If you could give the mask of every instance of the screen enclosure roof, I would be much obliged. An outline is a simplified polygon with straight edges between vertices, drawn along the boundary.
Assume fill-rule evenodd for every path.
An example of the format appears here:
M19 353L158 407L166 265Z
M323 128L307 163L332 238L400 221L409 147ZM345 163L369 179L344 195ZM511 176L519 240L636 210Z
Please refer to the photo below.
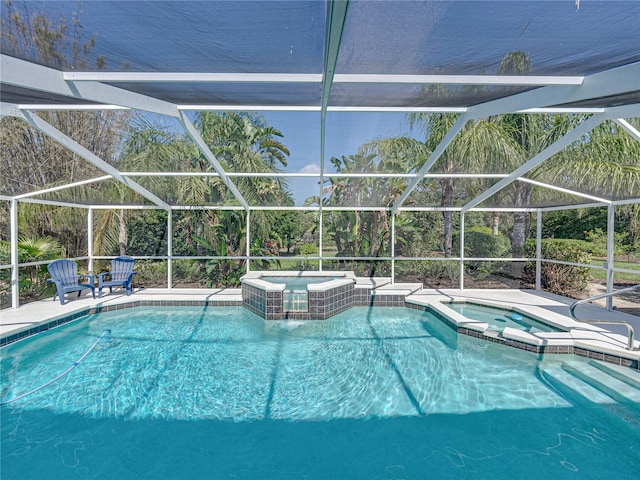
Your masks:
M420 169L415 170L401 199L389 208L399 210L418 184L426 180L442 152L466 122L506 113L579 113L587 119L549 151L544 151L487 184L487 190L459 204L460 209L505 206L497 193L515 182L537 182L525 175L559 150L582 138L603 121L614 121L633 138L640 142L640 133L628 120L640 116L640 3L636 0L609 1L567 0L343 1L89 1L81 2L53 1L2 3L4 31L12 11L25 17L37 12L53 19L65 19L79 36L80 43L92 42L85 56L78 56L68 44L61 43L61 54L44 59L27 35L26 41L11 41L3 34L0 71L0 95L3 116L20 117L74 151L78 146L38 118L37 110L125 108L175 118L207 156L214 171L238 199L235 209L251 207L193 128L189 112L211 110L317 112L321 182L329 170L323 158L327 113L372 112L458 113L460 119ZM539 206L585 203L637 202L640 194L637 186L623 192L602 192L595 186L585 188L584 182L557 184L538 181L533 187L555 192L539 201ZM144 197L143 202L167 209L173 206L87 151L75 152L115 180L125 183Z

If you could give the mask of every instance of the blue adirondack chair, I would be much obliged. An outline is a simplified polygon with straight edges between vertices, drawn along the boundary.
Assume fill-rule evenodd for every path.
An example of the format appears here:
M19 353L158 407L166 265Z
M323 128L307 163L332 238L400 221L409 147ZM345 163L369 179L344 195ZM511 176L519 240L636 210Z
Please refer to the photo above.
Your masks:
M131 294L132 290L132 281L133 275L137 272L133 271L135 261L132 257L126 256L119 256L112 260L111 265L111 271L98 274L98 282L99 298L102 294L102 289L108 286L111 294L113 286L120 286L124 288L127 296ZM109 279L105 281L105 277L109 277Z
M56 287L56 293L54 294L53 301L58 295L61 305L65 304L64 295L69 292L78 291L78 298L84 289L90 289L95 300L94 275L78 274L78 266L76 262L66 259L61 259L52 262L47 267L49 273L51 278L46 281L50 283L55 283ZM89 283L79 283L80 277L85 277L89 278Z

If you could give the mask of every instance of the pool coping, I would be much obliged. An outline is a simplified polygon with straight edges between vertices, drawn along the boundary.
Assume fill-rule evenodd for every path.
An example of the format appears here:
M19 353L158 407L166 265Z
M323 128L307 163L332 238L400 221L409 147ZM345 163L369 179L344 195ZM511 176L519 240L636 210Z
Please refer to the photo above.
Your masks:
M0 348L23 339L87 316L105 312L142 307L168 307L175 306L184 307L189 306L198 307L221 306L225 307L232 306L242 306L242 300L161 300L131 299L133 300L107 305L98 305L83 307L71 313L62 314L51 319L48 319L37 323L33 326L22 328L4 335L0 337Z
M640 350L630 351L625 349L625 337L594 325L576 322L561 313L550 314L548 310L543 319L545 323L553 323L567 330L560 332L541 332L531 333L507 327L501 332L488 330L488 324L467 319L451 309L442 306L442 302L449 302L454 298L462 297L459 301L470 301L458 292L456 296L443 291L417 290L399 284L395 290L390 284L386 289L377 291L369 285L361 285L362 293L369 297L368 306L401 306L430 312L457 333L524 350L538 354L573 354L640 370ZM29 322L0 335L0 348L28 337L95 313L147 306L243 306L239 289L219 290L196 294L159 292L161 298L152 298L157 292L151 292L148 298L140 298L112 295L105 299L84 301L82 306L68 306L66 311L37 322ZM518 311L537 318L541 317L539 306L532 305L522 308L504 301L492 299L482 300L482 304ZM56 301L52 309L59 308ZM528 293L534 296L540 292ZM46 311L52 311L51 305Z
M640 370L640 350L630 351L624 348L626 337L609 331L596 325L581 323L562 315L542 314L536 311L536 307L522 308L499 301L488 301L474 302L464 298L453 298L449 295L425 299L418 295L406 298L407 307L420 310L429 311L457 333L524 350L539 354L573 354L614 364ZM556 332L538 332L532 333L508 327L501 332L489 330L489 323L469 319L443 305L453 301L487 305L509 310L513 310L533 317L564 330ZM640 343L635 341L636 349Z

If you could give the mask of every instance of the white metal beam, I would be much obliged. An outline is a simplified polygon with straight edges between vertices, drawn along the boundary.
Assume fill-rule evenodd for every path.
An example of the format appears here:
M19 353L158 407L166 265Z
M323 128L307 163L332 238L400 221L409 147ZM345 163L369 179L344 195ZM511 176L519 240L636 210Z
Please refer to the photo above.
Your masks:
M606 204L598 203L589 203L587 204L583 204L565 205L544 207L540 207L539 210L543 212L548 212L566 210L571 210L591 208L596 208L608 206Z
M286 178L319 178L321 173L277 172L226 172L227 177ZM121 174L130 177L220 177L220 174L216 172L121 172ZM408 173L404 174L396 173L325 173L323 177L332 178L414 178L419 175L416 173ZM451 174L433 173L426 173L423 178L506 178L510 174L494 173L479 174L471 173L455 173Z
M29 203L45 205L49 205L59 207L82 208L90 208L89 205L73 203L73 202L56 201L39 199L30 198L20 199L20 203Z
M87 211L87 253L89 258L88 265L88 269L89 273L93 273L93 267L94 259L93 254L94 246L93 223L93 212L91 207Z
M613 201L612 204L617 206L618 205L638 204L640 204L640 198L634 198L630 199L627 199L623 200Z
M249 206L241 193L231 179L227 175L224 169L192 123L184 112L179 112L179 120L189 135L194 141L200 150L205 156L214 169L219 174L221 179L244 208L245 210L249 210Z
M217 104L177 104L176 108L180 111L263 111L310 112L321 112L321 105L276 105L262 104L258 105L250 104L241 105ZM329 105L326 112L362 112L383 113L387 112L412 113L464 113L469 109L465 107L413 107L403 106L391 107L369 106L333 106ZM72 111L95 110L128 110L131 108L116 105L99 104L95 103L78 105L44 104L19 104L15 107L20 110L47 110ZM604 113L607 108L557 107L550 107L546 108L530 108L513 112L525 114L591 114Z
M324 75L312 74L193 73L133 72L63 72L4 55L0 55L3 83L104 104L108 108L131 108L177 117L178 106L155 98L121 89L98 81L133 81L252 82L316 83L323 79L323 101L329 99L325 94L329 71L325 70ZM525 111L551 106L557 109L562 104L634 91L638 88L637 79L640 75L640 62L628 65L585 77L539 76L445 75L334 75L331 69L331 82L353 83L470 84L526 85L533 86L541 84L540 88L492 101L472 107L475 118L501 113ZM182 109L194 109L251 110L255 109L296 110L324 110L317 105L306 106L184 105ZM336 31L343 26L343 21L339 21L349 2L340 0L330 4L333 11ZM325 110L346 111L385 111L385 108L360 106L346 107L329 107L323 104ZM28 105L35 108L96 108L92 106ZM412 107L387 109L391 111L413 111ZM452 109L433 108L434 112L451 111ZM573 111L573 107L567 107L563 110Z
M391 112L410 113L465 113L468 109L465 107L411 107L405 106L391 107L369 106L327 106L327 112L362 112L385 113Z
M523 177L521 177L516 180L538 186L548 189L577 196L606 204L611 204L613 201L606 199L587 194L577 191L549 184L535 180Z
M321 108L322 116L322 123L324 126L324 117L326 113L329 102L331 90L333 84L337 62L349 4L349 0L330 0L328 3L326 39L322 80Z
M224 104L177 104L176 107L181 111L275 111L298 112L321 112L321 105L279 105L257 104L238 104L234 105Z
M0 117L22 117L21 109L18 106L18 105L5 102L0 102Z
M395 212L402 204L419 183L424 179L426 174L432 167L455 137L462 129L470 118L466 113L465 115L460 116L435 149L424 164L419 171L417 176L410 183L401 195L396 201L392 207L392 212Z
M542 212L539 208L536 213L536 253L535 288L537 291L541 291L541 279L542 239Z
M89 81L113 83L123 82L130 83L142 82L163 83L171 82L190 83L321 83L323 79L322 74L262 73L253 73L163 72L75 72L66 71L62 74L66 81L81 82ZM396 84L430 84L463 85L579 85L584 81L584 76L569 76L481 75L413 75L391 74L335 74L333 83L373 83Z
M68 104L64 105L58 104L18 104L18 108L21 110L36 110L67 111L122 111L131 110L130 108L117 105L111 105L92 103L94 104Z
M132 180L121 175L119 171L96 155L48 123L33 112L24 110L23 115L24 120L54 140L86 160L96 167L119 181L155 204L169 211L170 206L162 200Z
M323 267L322 257L323 253L323 242L324 228L322 211L323 207L323 194L325 162L326 128L326 115L337 62L349 4L349 0L330 0L327 4L327 11L322 86L320 120L320 177L318 189L318 201L319 223L318 227L319 237L319 270L322 271Z
M607 268L606 277L606 293L610 293L613 292L614 284L614 275L613 268L615 263L614 256L614 250L615 246L614 242L615 224L615 208L613 205L609 205L607 211L607 259L606 270ZM613 310L613 299L611 296L606 298L606 309L609 311Z
M602 115L596 115L589 118L529 160L515 170L506 178L499 181L474 199L462 207L462 212L468 211L493 195L550 157L563 149L587 133L607 118Z
M83 82L89 81L115 83L121 82L132 83L142 82L163 83L177 82L182 83L321 83L323 74L264 73L229 73L183 72L75 72L65 71L62 75L66 81Z
M2 71L2 83L39 91L111 105L117 105L132 108L139 110L177 117L178 111L176 106L167 102L97 82L81 82L75 83L65 81L63 72L15 58L0 54L0 71Z
M543 76L489 75L408 75L386 74L335 74L334 83L373 83L396 84L433 84L456 85L514 85L518 86L573 85L581 85L585 77L579 76Z
M574 107L547 107L545 108L530 108L522 110L515 111L514 113L525 114L592 114L605 113L607 108L602 107L594 108L584 107L586 108Z
M85 185L99 182L113 178L110 174L105 176L99 177L82 181L75 182L67 184L40 190L14 196L15 199L22 199L54 192Z
M624 119L620 118L613 120L634 138L639 141L640 141L640 131L639 131L632 125Z
M514 112L532 108L550 107L591 99L637 91L639 86L638 81L640 77L640 61L585 77L582 85L554 85L539 88L518 94L479 104L470 108L473 118L482 118L488 116Z

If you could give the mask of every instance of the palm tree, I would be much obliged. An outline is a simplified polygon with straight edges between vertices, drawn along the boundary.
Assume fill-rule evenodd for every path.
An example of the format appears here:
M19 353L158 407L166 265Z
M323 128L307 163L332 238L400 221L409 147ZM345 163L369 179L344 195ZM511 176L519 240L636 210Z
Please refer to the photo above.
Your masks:
M287 167L287 157L290 153L285 144L279 140L284 136L279 130L267 124L262 116L245 112L201 112L198 116L196 123L209 147L227 172L251 173L269 173L280 172L282 167ZM234 182L245 199L251 205L283 205L292 204L287 181L281 177L235 177ZM264 212L252 212L252 236L265 239L270 232L269 215ZM225 194L224 203L233 201L231 194Z
M537 174L539 178L594 195L609 198L618 199L637 196L640 191L640 143L612 121L607 121L592 130L586 140L577 143L547 161L538 169ZM640 124L640 119L635 119L631 123ZM594 178L598 179L597 183L592 182Z
M261 116L244 113L220 113L204 112L198 115L196 123L204 140L227 172L255 172L266 173L277 172L287 164L288 149L280 140L282 133L267 124ZM213 172L213 168L203 154L187 136L178 134L166 126L152 124L142 118L133 123L122 151L120 166L122 170ZM246 252L246 217L242 211L188 210L175 215L175 223L187 245L200 255L243 256ZM197 205L221 205L238 204L220 177L184 176L176 180L160 177L143 178L140 183L170 204ZM294 204L284 179L271 177L263 178L250 177L233 179L249 204ZM105 214L98 228L103 230L102 242L122 243L124 236L115 233L127 212ZM220 260L215 266L212 262L198 262L198 270L207 270L211 277L233 279L241 265ZM253 212L252 217L252 237L259 243L269 235L272 225L270 212ZM107 233L109 224L112 234Z
M509 155L502 157L505 170L511 171L555 142L574 127L581 120L581 116L576 116L541 114L508 114L489 118L486 122L495 124L506 138L510 138L512 143L516 147L516 151ZM521 256L524 252L524 246L526 238L526 225L528 216L527 212L514 212L514 219L512 235L512 251L515 256ZM511 204L515 207L528 207L531 203L531 198L534 191L533 185L522 182L514 182L505 193L509 193L511 197ZM536 169L530 175L536 176Z
M468 123L443 153L436 164L444 174L467 173L490 173L501 172L507 159L519 158L514 141L499 126L483 121L477 121ZM457 115L449 114L433 114L415 113L409 115L410 125L419 127L425 136L425 146L427 151L433 151L451 128L457 119ZM445 208L454 206L457 184L456 179L452 177L445 177L439 180L440 188L440 206ZM453 242L453 212L449 210L443 210L444 227L443 246L445 256L450 256Z

